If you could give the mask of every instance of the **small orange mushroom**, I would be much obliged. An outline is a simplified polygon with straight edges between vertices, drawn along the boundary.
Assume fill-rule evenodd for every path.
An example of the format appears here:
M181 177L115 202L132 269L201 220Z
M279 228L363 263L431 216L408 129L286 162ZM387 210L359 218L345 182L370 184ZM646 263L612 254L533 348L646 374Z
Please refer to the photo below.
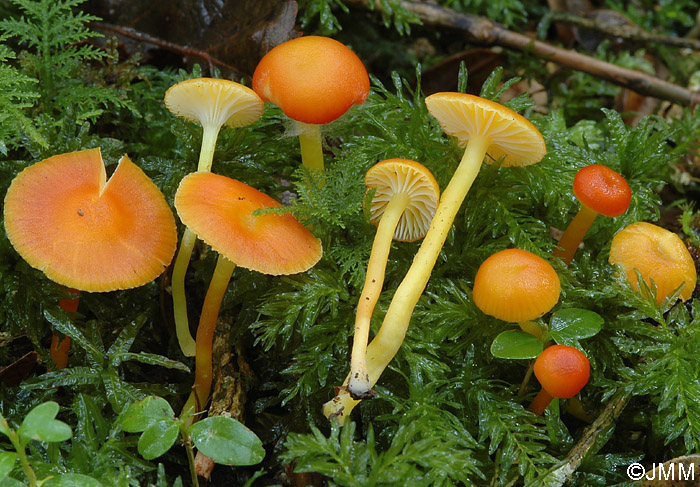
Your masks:
M476 274L473 287L473 300L477 307L486 314L510 323L518 323L523 330L533 334L533 330L538 330L537 326L528 322L540 317L552 309L559 299L561 289L558 275L547 261L532 253L521 249L506 249L493 254L482 263Z
M31 266L44 272L51 280L75 290L97 292L138 287L158 277L170 262L175 252L177 237L174 216L162 194L145 173L124 156L108 181L99 148L53 156L26 168L13 179L4 200L4 224L10 243ZM55 336L50 351L57 366L64 367L70 342L67 338L60 343ZM79 298L62 300L58 304L67 311L75 312Z
M545 349L537 358L534 364L534 373L542 388L529 407L536 414L541 416L554 398L570 398L576 395L587 384L590 374L590 364L588 358L579 350L573 347L565 345L554 345Z
M296 121L299 134L303 165L311 170L323 170L324 166L320 129L320 125L330 123L345 113L352 105L364 103L369 93L369 79L366 69L360 59L345 45L331 38L316 36L304 36L282 43L271 50L261 59L253 75L253 88L263 100L271 102L280 107L287 116Z
M321 241L316 238L291 215L267 214L253 216L258 209L281 206L274 199L243 183L224 176L208 173L193 173L182 179L175 196L175 206L182 221L200 238L220 254L204 303L196 335L195 382L193 393L185 406L184 412L193 407L200 411L209 396L212 379L212 341L220 306L231 276L236 265L270 275L285 275L306 271L318 262L322 255Z
M566 265L570 264L577 249L598 214L610 217L616 217L625 213L631 201L631 189L623 176L606 166L598 164L594 164L585 167L578 171L574 179L573 188L574 193L581 203L581 208L567 228L558 243L558 248L554 250L553 255L563 259Z
M614 236L611 245L609 260L611 264L619 264L625 273L628 280L634 289L638 291L638 279L635 271L639 272L641 276L650 288L653 283L656 287L656 299L658 306L683 284L684 286L680 294L681 301L686 301L692 296L697 280L697 272L692 257L684 243L676 234L658 226L644 222L636 222L623 229Z

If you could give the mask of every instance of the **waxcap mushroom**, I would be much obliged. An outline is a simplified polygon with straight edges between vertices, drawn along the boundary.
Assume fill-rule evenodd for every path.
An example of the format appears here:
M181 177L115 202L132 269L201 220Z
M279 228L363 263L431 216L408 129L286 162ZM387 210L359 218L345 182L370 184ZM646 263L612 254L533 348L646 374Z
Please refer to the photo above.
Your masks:
M625 178L615 171L606 166L599 164L592 164L579 170L575 176L573 184L573 191L580 202L597 213L610 217L616 217L625 213L631 201L631 190Z
M33 267L42 271L52 280L60 284L83 291L98 292L138 287L158 277L170 263L176 249L177 237L174 216L162 194L145 173L124 155L108 181L100 149L89 149L81 151L53 156L26 168L15 177L6 194L4 204L4 221L9 240L22 257Z
M542 415L554 398L570 398L576 395L587 384L590 377L590 362L584 353L571 346L558 344L546 348L535 360L533 368L534 373L542 387L540 391L531 403L530 408L537 415Z
M645 222L636 222L619 231L613 238L610 249L609 262L621 266L633 288L638 290L638 280L635 270L639 271L646 284L650 286L652 279L656 286L657 303L660 305L666 297L672 294L681 284L685 284L680 295L682 301L688 300L692 295L697 282L697 272L692 257L684 243L677 234L656 225Z
M267 214L252 216L254 211L264 208L281 206L275 200L246 184L227 177L211 173L192 173L182 179L175 196L175 207L182 221L201 239L238 266L271 275L284 275L302 272L312 267L322 256L321 241L316 238L290 214Z
M407 195L410 199L399 221L393 238L398 241L412 242L423 238L427 232L431 221L436 211L439 197L439 187L431 172L424 166L418 162L406 159L395 158L382 161L371 167L365 175L365 184L369 190L375 189L375 193L370 206L370 222L378 225L387 207L393 196L402 193Z
M529 120L506 107L498 103L476 96L462 93L442 92L428 96L425 101L427 108L447 134L455 137L461 146L465 146L474 136L483 135L488 136L490 143L487 151L491 158L487 158L483 161L489 163L503 159L501 165L505 167L512 166L527 166L538 162L544 157L546 150L544 139L540 133Z
M310 124L326 124L343 115L353 104L363 104L369 93L369 78L365 67L356 54L343 44L331 38L318 36L303 36L283 43L273 48L261 59L253 75L253 89L266 101L270 101L281 108L286 115L294 120Z
M560 281L557 274L547 261L528 251L513 248L500 251L492 255L484 261L478 270L473 284L473 300L477 307L486 314L510 323L519 323L536 319L550 311L559 300L560 292Z

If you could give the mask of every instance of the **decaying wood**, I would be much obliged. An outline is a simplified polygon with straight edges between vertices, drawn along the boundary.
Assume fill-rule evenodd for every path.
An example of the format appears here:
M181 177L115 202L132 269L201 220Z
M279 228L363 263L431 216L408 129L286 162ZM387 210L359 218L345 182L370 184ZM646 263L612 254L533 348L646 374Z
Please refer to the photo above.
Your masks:
M700 93L693 92L685 88L638 71L628 69L567 49L558 48L549 44L506 29L502 26L485 18L470 14L462 13L431 3L404 0L400 0L400 4L404 9L417 15L424 24L451 28L463 31L473 42L485 45L496 45L522 51L571 68L585 72L599 78L630 89L642 95L655 97L688 106L700 104ZM381 3L377 0L344 0L347 5L376 9L381 12Z

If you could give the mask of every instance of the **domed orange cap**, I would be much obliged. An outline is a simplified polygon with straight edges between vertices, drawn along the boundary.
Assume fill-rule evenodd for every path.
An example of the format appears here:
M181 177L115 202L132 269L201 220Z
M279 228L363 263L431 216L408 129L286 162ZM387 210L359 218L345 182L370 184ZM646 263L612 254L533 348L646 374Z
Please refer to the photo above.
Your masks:
M532 253L521 249L507 249L494 254L484 261L477 272L473 287L473 298L476 305L484 313L507 322L518 323L535 319L550 311L558 301L560 293L560 282L557 274L547 261Z
M620 174L604 165L594 164L585 167L578 171L574 179L573 186L574 193L581 203L597 213L610 217L621 216L627 209L631 201L631 190L626 180Z
M297 38L280 44L267 53L257 66L253 76L253 88L263 100L270 101L281 108L287 116L298 121L311 124L326 124L340 117L354 104L362 104L368 96L369 88L369 79L366 69L360 59L345 45L331 38L315 36L306 36Z
M409 242L419 240L425 236L436 211L439 197L439 187L431 172L423 165L415 161L404 159L389 159L380 162L371 167L366 174L365 181L368 191L375 188L375 193L371 203L370 212L370 222L378 226L388 204L395 194L404 194L408 196L410 201L399 221L394 234L394 240Z
M275 200L246 184L227 177L211 173L192 173L182 179L175 196L175 206L182 222L215 250L239 266L271 275L282 275L303 272L314 266L322 256L321 242L291 215L268 214L256 216L251 215L258 209L281 206Z
M97 292L138 287L158 277L170 262L176 250L177 236L174 217L162 194L143 171L131 162L127 156L123 156L110 179L106 182L106 174L99 148L54 156L28 167L18 174L7 191L4 210L5 226L9 240L22 257L32 266L42 271L53 281L78 290Z
M570 398L577 394L588 382L590 375L590 363L586 356L579 350L573 347L565 345L554 345L545 349L537 358L534 364L534 373L544 390L548 392L552 397L561 398Z
M646 222L638 222L630 225L619 232L614 236L611 245L609 260L610 264L620 264L634 289L638 289L637 277L635 270L636 268L649 286L652 279L657 287L657 302L659 306L665 298L678 288L681 284L686 283L679 297L684 301L690 298L695 288L697 280L696 269L692 258L686 246L676 234L660 227Z

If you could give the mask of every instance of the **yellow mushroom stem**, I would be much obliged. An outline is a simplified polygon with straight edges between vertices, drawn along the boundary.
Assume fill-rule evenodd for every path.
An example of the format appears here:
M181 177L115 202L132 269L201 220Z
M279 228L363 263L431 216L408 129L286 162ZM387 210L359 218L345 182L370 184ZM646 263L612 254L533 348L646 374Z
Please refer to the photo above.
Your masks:
M554 251L552 256L563 259L566 265L569 265L573 259L574 255L585 235L595 219L598 213L583 204L580 209L567 228L558 243L558 247Z
M174 318L177 338L183 354L188 357L195 356L195 341L191 334L189 326L185 288L185 277L197 238L195 234L187 227L183 234L172 272L171 285L173 298ZM221 126L204 126L197 172L210 172L218 134Z
M236 265L220 254L205 298L196 335L195 376L193 391L185 405L183 412L193 407L196 412L200 412L207 402L210 393L213 373L212 354L213 338L218 318L220 307L231 277Z
M374 240L368 264L364 286L357 306L353 346L351 357L351 369L348 389L353 393L363 394L370 390L369 378L366 361L366 352L369 334L370 324L372 314L383 286L386 266L394 234L399 221L410 201L410 196L405 193L399 193L392 196L381 217Z
M324 171L324 164L320 126L316 124L312 124L296 121L297 130L299 134L300 147L302 160L302 164L310 171Z
M371 387L375 384L383 371L393 358L399 349L405 336L413 310L424 290L457 213L466 195L479 171L490 142L489 136L472 134L462 159L450 182L442 195L428 231L406 275L396 291L379 332L368 346L366 357ZM341 424L358 402L352 398L347 390L341 390L334 399L324 405L324 414L328 417L336 417Z

